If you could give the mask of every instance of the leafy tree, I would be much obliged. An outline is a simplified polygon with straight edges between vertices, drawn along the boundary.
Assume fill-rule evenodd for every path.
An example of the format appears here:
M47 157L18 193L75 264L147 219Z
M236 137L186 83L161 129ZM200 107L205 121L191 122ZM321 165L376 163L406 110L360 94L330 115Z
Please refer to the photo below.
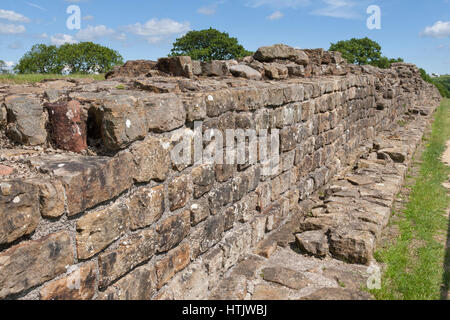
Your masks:
M381 47L377 42L373 41L366 37L366 38L359 39L353 38L349 40L345 41L340 41L336 43L332 43L329 50L332 51L338 51L342 53L342 55L349 63L361 65L369 64L375 61L379 61L381 57Z
M123 58L118 52L103 46L89 42L72 44L65 44L59 47L52 45L38 44L33 46L31 50L24 55L14 69L20 74L31 73L54 74L60 74L67 70L70 74L79 73L105 73L111 70L115 66L119 64L123 64Z
M222 32L212 28L198 31L191 31L182 37L176 40L171 51L171 56L175 56L184 55L189 56L193 59L202 61L235 59L247 56L252 55L252 52L248 51L240 44L236 38L230 37L228 33Z
M344 41L340 41L336 43L332 43L329 50L332 51L338 51L342 53L342 55L349 63L361 65L372 65L381 68L389 68L392 63L397 62L403 62L403 59L400 58L396 59L390 59L382 55L381 50L381 46L376 42L366 37L361 39L353 38L349 40Z
M36 44L20 59L19 63L15 66L14 70L20 74L31 73L50 73L57 74L62 72L62 68L59 63L57 54L58 50L57 46L52 45L48 46L44 44Z
M70 73L105 73L111 71L115 65L123 64L123 57L116 51L100 45L89 42L81 42L83 43L71 44L65 44L60 47L58 51L58 58L59 64L70 71Z

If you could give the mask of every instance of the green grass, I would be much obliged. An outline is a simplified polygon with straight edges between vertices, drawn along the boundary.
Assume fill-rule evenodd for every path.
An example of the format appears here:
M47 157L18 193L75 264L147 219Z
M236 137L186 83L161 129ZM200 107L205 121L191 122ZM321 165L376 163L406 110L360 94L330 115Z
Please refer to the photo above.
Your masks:
M95 80L103 80L105 79L103 74L96 75L88 74L74 74L70 75L52 74L0 74L0 84L32 84L41 81L45 79L68 79L73 78L77 79L84 78L91 78Z
M450 205L450 197L447 190L441 184L448 179L450 168L444 165L440 160L442 154L445 150L446 141L450 138L450 99L445 99L436 113L431 135L426 141L426 148L422 155L419 174L411 188L411 193L402 216L394 223L398 225L400 234L393 244L376 252L375 256L378 261L385 263L386 268L382 281L382 289L370 291L377 299L388 300L436 300L441 298L441 286L449 287L450 282L450 272L444 273L444 260L446 259L445 244L448 228L448 219L445 215L446 210Z

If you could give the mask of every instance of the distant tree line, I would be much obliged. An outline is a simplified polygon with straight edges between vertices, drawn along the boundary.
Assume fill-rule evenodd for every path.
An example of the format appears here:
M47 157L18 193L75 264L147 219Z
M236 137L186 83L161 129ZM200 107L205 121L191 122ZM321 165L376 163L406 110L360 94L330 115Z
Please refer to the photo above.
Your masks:
M429 75L427 73L424 69L420 69L421 76L425 81L434 85L437 87L442 97L450 98L450 76L442 76L437 78L433 78Z
M105 73L112 70L117 65L123 64L123 57L116 51L92 42L83 42L74 44L65 44L58 47L54 45L36 44L23 56L13 70L20 74L40 73L41 74L64 74L62 73L72 74Z

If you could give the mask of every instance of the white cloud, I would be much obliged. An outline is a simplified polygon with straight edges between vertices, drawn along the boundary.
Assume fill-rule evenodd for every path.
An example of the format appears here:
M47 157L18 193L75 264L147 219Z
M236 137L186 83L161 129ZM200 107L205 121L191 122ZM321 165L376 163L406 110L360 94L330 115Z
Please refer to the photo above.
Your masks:
M313 11L312 14L322 16L332 17L336 18L353 19L361 18L361 14L356 11L355 8L358 5L355 2L347 0L324 0L327 6L323 8Z
M50 37L50 40L51 44L59 46L60 45L62 45L67 43L71 44L79 42L70 35L64 34L57 34L55 35Z
M156 43L162 41L166 38L175 35L180 35L185 33L190 30L190 26L189 22L182 23L169 19L163 19L159 20L155 18L150 20L143 24L138 23L131 25L126 26L125 30L133 34L143 37L150 43Z
M108 28L104 25L92 26L89 25L88 27L77 32L76 36L75 36L77 40L84 41L93 41L100 38L108 36L112 36L115 32L114 30Z
M26 32L26 28L22 25L6 24L0 23L0 34L20 34Z
M269 6L277 8L296 8L308 5L312 2L309 0L248 0L247 3L248 6L253 7Z
M279 11L275 11L275 12L271 14L271 15L267 17L267 19L271 20L275 20L280 19L285 15L283 13Z
M445 38L450 36L450 21L442 22L444 21L437 21L434 25L430 27L430 26L426 27L424 31L420 34L422 36L438 38Z
M5 19L14 22L18 22L29 23L30 21L30 19L21 14L17 13L13 11L6 10L0 9L0 19Z

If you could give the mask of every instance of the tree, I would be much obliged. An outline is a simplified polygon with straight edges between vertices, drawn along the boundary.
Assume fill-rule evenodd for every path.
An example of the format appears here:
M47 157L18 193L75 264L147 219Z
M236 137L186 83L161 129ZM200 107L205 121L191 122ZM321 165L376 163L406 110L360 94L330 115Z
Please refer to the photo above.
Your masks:
M23 56L13 70L21 74L30 73L41 73L45 74L52 73L56 74L62 72L62 67L58 64L57 54L58 48L53 45L48 46L44 44L36 44Z
M65 44L60 47L58 51L58 56L59 64L68 70L72 73L105 73L110 71L117 65L123 64L123 57L116 51L100 45L89 42L81 42L83 43L71 44Z
M252 52L248 51L240 44L236 38L230 37L228 33L222 32L212 28L198 31L191 31L182 37L176 40L171 51L171 56L177 56L184 55L189 56L193 59L203 61L236 59L251 55L252 55Z
M116 51L100 45L89 42L72 44L65 44L59 47L52 45L38 44L33 46L31 50L24 55L14 69L19 73L61 74L66 71L72 74L77 73L105 73L113 69L115 65L123 64L123 57Z
M336 43L331 43L329 51L338 51L342 53L342 55L349 63L361 65L372 65L381 68L389 68L392 63L397 62L403 62L403 59L400 58L396 59L390 59L382 55L381 50L381 46L376 42L366 37L360 39L354 38L344 41L340 41Z

